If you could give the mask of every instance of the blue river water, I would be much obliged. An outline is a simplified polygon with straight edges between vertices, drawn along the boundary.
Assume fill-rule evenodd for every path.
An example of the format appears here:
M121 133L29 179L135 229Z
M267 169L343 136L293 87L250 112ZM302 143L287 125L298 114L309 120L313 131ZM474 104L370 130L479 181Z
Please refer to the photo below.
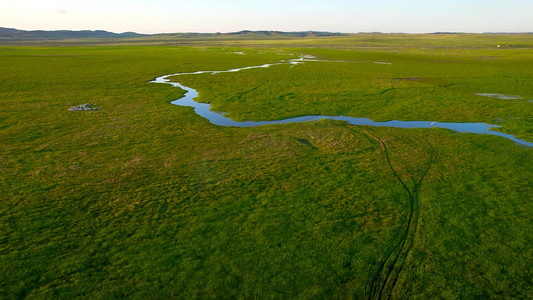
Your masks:
M299 58L278 63L232 69L224 71L200 71L189 73L178 73L161 76L156 78L150 82L169 84L175 87L178 87L186 91L185 95L181 98L170 102L175 105L193 107L196 114L210 121L212 124L220 126L245 127L252 127L264 125L293 123L313 121L324 119L343 121L353 125L379 126L384 127L407 128L444 128L458 132L464 133L487 134L503 137L522 145L533 147L533 143L518 139L512 135L490 130L492 128L496 128L501 126L483 123L460 123L425 121L402 121L394 120L382 122L376 122L366 118L357 118L345 116L329 116L317 115L303 116L279 120L265 121L247 121L239 122L224 116L224 114L210 110L210 104L204 103L199 103L194 100L198 96L198 92L194 89L183 85L177 82L170 81L170 77L182 75L213 74L236 72L249 69L260 68L267 68L272 65L287 64L295 65L309 61L320 61L307 58Z

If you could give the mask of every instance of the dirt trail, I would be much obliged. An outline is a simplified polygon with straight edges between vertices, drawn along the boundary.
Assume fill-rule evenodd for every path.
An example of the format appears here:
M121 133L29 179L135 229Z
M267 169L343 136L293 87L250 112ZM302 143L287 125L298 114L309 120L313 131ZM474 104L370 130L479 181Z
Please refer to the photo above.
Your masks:
M416 234L419 215L418 191L422 185L423 181L430 169L433 162L433 156L431 156L422 176L415 183L413 188L409 188L393 166L391 162L389 151L386 144L377 136L369 131L363 130L381 145L386 157L387 163L390 169L403 188L408 193L409 199L409 215L403 231L396 246L384 256L378 265L375 271L370 270L366 290L368 294L368 299L376 299L391 298L399 277L407 260L409 254L413 246Z

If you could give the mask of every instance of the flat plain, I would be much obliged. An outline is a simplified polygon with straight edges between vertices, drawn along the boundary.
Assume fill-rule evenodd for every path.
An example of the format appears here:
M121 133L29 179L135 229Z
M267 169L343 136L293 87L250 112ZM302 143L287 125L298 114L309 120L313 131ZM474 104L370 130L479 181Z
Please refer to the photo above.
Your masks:
M449 122L483 122L502 126L496 129L533 143L533 35L364 35L338 37L264 38L253 36L172 39L79 40L0 46L0 296L4 298L115 298L119 297L148 298L521 298L533 298L533 149L496 136L459 133L439 128L419 129L355 126L332 120L245 128L215 126L194 113L193 109L170 104L184 94L182 90L148 81L165 74L228 69L274 63L308 54L321 61L210 75L177 76L173 79L200 92L198 100L236 120L275 120L306 115L340 115L369 118L375 121L414 120ZM91 111L68 111L70 107L88 103L102 109ZM516 95L513 100L478 94Z

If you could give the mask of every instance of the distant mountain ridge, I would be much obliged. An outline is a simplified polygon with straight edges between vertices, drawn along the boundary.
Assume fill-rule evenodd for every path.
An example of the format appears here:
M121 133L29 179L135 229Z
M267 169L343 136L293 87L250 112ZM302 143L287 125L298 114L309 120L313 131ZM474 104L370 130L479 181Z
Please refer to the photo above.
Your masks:
M84 38L115 38L138 37L145 36L145 35L132 32L127 32L119 34L102 30L83 30L79 31L63 30L48 31L42 30L36 30L32 31L20 30L12 28L6 28L0 27L0 38L7 39L61 39Z
M302 37L311 36L339 36L348 35L345 33L338 33L323 31L301 31L295 32L273 31L257 31L243 30L243 31L227 33L222 34L218 33L220 35L257 35L274 36L272 35L291 36Z
M262 38L269 37L288 38L346 36L352 35L355 33L346 33L322 31L289 31L245 30L236 32L222 33L218 32L214 33L187 32L175 33L141 34L133 32L115 33L103 30L82 30L78 31L66 30L55 30L51 31L41 30L33 30L31 31L0 27L0 40L7 41L46 40L81 39L88 39L92 38L101 39L148 37L163 37L186 38L225 37L236 38L240 37L245 38ZM485 34L533 34L533 32L495 32ZM463 32L434 32L435 35L460 34L467 34ZM380 32L360 32L357 34L383 34Z
M126 38L147 36L176 35L186 37L196 37L200 36L204 37L215 36L275 36L298 37L321 36L342 36L348 34L342 33L337 33L321 31L308 31L294 32L272 31L257 31L245 30L237 32L225 33L172 33L150 34L141 34L133 32L115 33L103 30L83 30L79 31L63 30L56 30L52 31L38 30L29 31L10 28L6 28L0 27L0 39L14 39L18 40L45 39L60 39L93 38Z

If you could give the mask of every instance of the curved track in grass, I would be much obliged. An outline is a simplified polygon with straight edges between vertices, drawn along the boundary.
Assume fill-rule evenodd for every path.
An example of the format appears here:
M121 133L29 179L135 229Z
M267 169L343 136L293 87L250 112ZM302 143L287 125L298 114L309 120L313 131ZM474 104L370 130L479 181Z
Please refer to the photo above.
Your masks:
M433 163L433 156L431 155L422 175L415 183L411 189L400 176L400 175L392 165L389 152L387 146L384 141L374 134L367 131L367 133L377 140L382 147L386 157L387 163L390 169L403 188L407 192L409 199L409 215L402 234L400 237L397 245L381 259L373 275L370 275L369 280L365 289L368 294L368 300L376 299L391 298L401 273L413 246L418 226L419 213L420 213L418 197L418 193L421 186ZM434 151L430 150L430 154Z

